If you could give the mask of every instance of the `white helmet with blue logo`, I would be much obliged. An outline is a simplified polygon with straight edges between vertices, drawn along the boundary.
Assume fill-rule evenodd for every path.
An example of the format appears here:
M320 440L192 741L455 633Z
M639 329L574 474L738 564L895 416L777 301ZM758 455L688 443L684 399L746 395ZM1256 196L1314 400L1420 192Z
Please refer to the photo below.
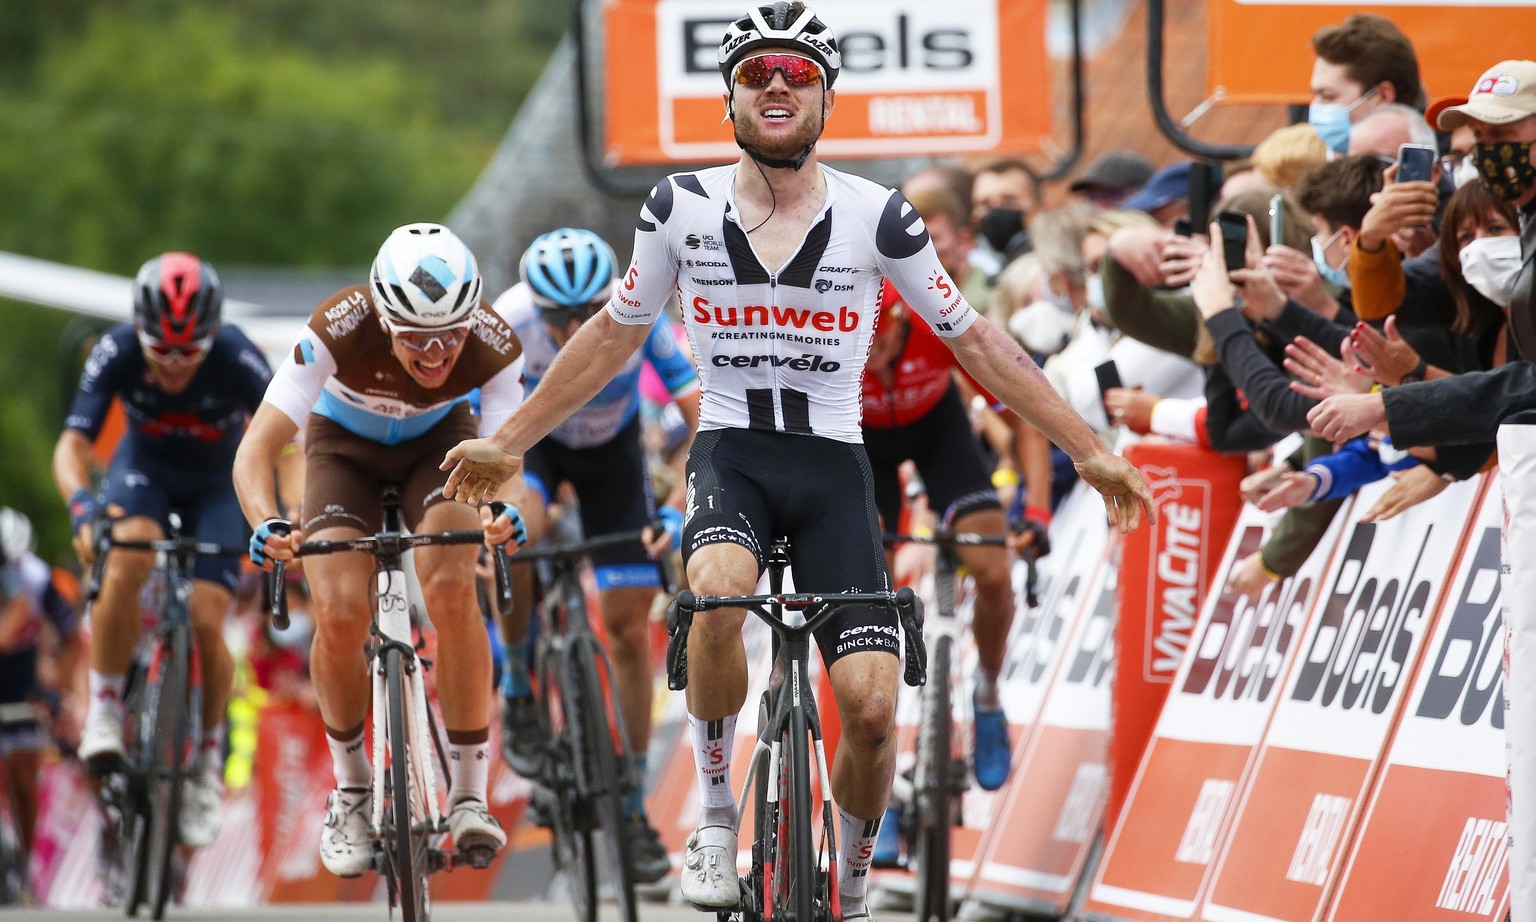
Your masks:
M456 326L466 323L480 301L482 281L475 258L467 246L447 226L431 223L414 223L395 228L380 249L370 271L370 286L375 309L390 327L437 328Z

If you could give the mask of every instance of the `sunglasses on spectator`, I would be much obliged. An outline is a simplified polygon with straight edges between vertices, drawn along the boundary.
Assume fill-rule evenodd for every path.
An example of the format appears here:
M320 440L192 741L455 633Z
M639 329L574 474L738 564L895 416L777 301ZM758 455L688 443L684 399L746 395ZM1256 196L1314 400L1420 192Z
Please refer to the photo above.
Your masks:
M806 87L817 83L823 79L823 69L814 61L801 55L784 52L774 52L746 58L737 64L732 72L732 84L753 89L765 89L772 81L775 72L781 73L787 85L793 87Z
M463 345L469 336L470 326L467 324L454 327L425 329L390 327L391 334L395 341L408 350L423 353L435 350L452 351Z
M559 305L551 303L536 303L536 311L542 321L558 329L565 329L572 320L583 323L605 307L608 301L607 297L583 304L577 305Z
M138 337L143 353L150 360L158 364L169 366L187 366L201 361L211 341L211 337L204 338L178 345L169 345L155 339L140 330Z

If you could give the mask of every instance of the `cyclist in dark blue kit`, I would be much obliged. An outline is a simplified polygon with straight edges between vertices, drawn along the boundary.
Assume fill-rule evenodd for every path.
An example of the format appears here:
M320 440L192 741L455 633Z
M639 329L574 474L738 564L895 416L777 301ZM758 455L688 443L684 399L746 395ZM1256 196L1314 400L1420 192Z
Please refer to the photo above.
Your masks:
M114 397L120 400L127 417L126 430L102 481L99 501L123 512L113 531L119 539L153 540L165 537L170 511L180 512L183 533L224 545L245 545L248 531L230 479L235 450L250 415L258 408L272 373L267 361L242 331L221 323L223 291L215 269L191 254L170 251L143 265L134 283L134 321L110 328L91 351L53 457L54 479L72 514L76 551L88 566L93 558L91 524L99 500L92 490L91 446L100 433ZM123 758L122 705L125 682L140 629L140 592L154 564L151 553L120 551L110 555L99 596L91 610L90 694L78 755L95 774L113 771ZM204 736L199 768L188 776L178 830L183 843L194 848L212 841L219 830L224 712L233 676L232 661L221 632L238 574L238 557L198 559L190 604L201 662Z

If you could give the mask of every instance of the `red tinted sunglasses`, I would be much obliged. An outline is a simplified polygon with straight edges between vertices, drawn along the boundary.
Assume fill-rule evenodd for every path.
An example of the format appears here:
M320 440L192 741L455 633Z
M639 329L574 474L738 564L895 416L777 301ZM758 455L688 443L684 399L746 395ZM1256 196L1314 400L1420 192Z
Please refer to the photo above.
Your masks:
M814 61L798 54L776 52L746 58L737 64L732 72L732 83L753 89L766 88L771 82L776 71L782 74L786 84L792 87L806 87L823 80L823 69Z
M138 336L142 351L147 358L161 365L191 365L201 360L210 342L210 338L199 339L179 346L167 345L151 338L141 331Z

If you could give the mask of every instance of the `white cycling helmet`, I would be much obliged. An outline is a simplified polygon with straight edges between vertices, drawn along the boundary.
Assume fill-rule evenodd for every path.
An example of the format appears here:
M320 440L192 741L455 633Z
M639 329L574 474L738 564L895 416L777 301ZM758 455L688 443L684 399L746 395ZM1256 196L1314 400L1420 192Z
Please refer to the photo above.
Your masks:
M9 507L0 507L0 566L19 559L33 550L33 530L29 519L23 514Z
M390 327L422 328L452 327L466 322L480 301L482 282L475 258L467 246L446 226L430 223L415 223L396 228L381 247L370 272L370 284L375 310Z
M729 88L732 67L740 60L759 48L778 47L792 49L818 62L826 73L826 87L830 89L840 72L841 56L836 35L801 1L779 0L773 3L752 7L747 13L730 24L718 49L717 62L723 78Z

